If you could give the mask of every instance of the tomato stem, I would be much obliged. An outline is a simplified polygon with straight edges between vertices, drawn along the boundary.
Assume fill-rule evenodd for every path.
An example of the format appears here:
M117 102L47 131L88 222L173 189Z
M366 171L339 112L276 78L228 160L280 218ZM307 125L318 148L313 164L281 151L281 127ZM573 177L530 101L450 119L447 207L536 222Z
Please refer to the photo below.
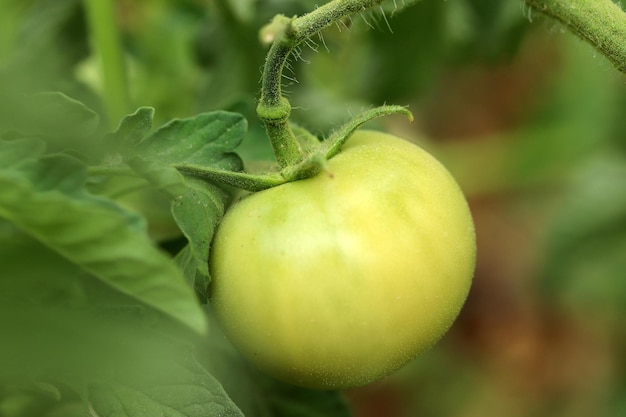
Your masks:
M240 189L254 192L264 190L279 185L284 184L287 180L281 173L256 174L252 174L244 172L238 172L216 169L209 167L183 163L185 164L173 164L173 167L183 174L192 177L208 181L219 185L233 187ZM122 177L141 177L135 170L127 166L91 166L87 168L87 173L92 176Z
M610 0L525 0L527 4L533 8L562 22L577 35L592 45L610 60L616 68L622 72L626 73L626 13L616 4Z
M270 24L262 30L263 41L272 42L266 59L263 74L261 95L257 111L258 116L264 123L276 158L281 168L287 168L298 164L307 159L307 153L300 145L289 123L289 118L291 111L291 104L282 94L282 77L285 64L296 47L307 39L326 27L352 14L364 11L383 2L385 0L334 0L301 17L288 18L282 15L276 16Z
M103 84L103 91L105 104L110 124L114 124L130 111L130 102L126 70L124 63L121 45L115 19L114 1L110 0L83 0L87 13L92 46L97 57Z
M252 174L244 172L238 172L212 169L205 166L198 166L190 164L177 164L173 166L183 174L211 182L220 185L228 186L252 192L261 191L279 185L283 184L287 181L278 173L260 174Z

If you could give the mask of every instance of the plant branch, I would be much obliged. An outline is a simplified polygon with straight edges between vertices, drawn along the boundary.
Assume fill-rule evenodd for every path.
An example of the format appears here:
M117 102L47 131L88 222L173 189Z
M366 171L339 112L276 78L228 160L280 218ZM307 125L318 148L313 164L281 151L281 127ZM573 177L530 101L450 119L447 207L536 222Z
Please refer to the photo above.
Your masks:
M104 99L109 121L113 125L130 111L130 103L126 73L114 11L114 5L112 0L84 0L88 18L92 46L98 58L103 85Z
M610 0L524 0L529 6L564 23L567 27L580 37L592 45L610 60L616 68L622 72L626 73L626 13L617 5Z
M291 52L300 44L321 30L342 19L353 14L364 11L386 0L336 0L331 1L316 9L300 17L288 18L281 15L277 16L264 31L273 32L272 37L274 41L267 57L264 70L261 102L266 106L275 106L280 103L282 70Z
M263 174L261 175L215 169L209 167L190 164L175 164L174 167L183 174L211 182L215 184L228 186L254 192L264 190L284 183L287 181L278 174Z
M302 41L312 36L321 30L342 19L348 16L365 11L384 2L386 0L344 0L340 1L332 1L301 17L296 18L292 23L292 28L294 32L294 37Z
M184 175L205 180L220 185L233 187L249 191L259 191L283 184L288 181L280 173L258 174L252 174L244 172L238 172L216 169L210 167L184 163L180 163L171 165ZM92 176L125 177L131 177L142 178L137 172L128 166L91 166L87 168L87 173Z
M288 18L282 15L276 16L272 22L262 30L263 38L273 40L265 62L260 100L257 109L258 116L264 123L274 150L277 161L282 168L295 165L302 161L306 158L306 152L302 150L289 124L289 117L291 110L290 102L282 95L281 87L283 70L287 60L296 47L314 34L336 22L350 15L364 11L383 2L385 0L334 0L301 17Z

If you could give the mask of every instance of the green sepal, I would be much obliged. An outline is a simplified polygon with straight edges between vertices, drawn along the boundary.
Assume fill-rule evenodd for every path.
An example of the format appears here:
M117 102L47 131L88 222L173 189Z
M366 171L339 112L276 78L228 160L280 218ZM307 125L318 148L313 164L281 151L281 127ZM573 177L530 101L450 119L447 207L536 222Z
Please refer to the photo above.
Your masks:
M396 114L404 114L412 123L414 119L412 114L406 107L395 105L389 105L387 106L381 106L365 111L342 126L333 133L324 143L326 159L330 159L339 153L343 145L354 132L362 125L367 122L376 118Z
M253 174L245 172L230 171L218 169L214 169L210 167L190 164L176 164L175 167L182 173L189 176L205 180L216 184L254 192L259 191L283 184L287 181L279 173Z

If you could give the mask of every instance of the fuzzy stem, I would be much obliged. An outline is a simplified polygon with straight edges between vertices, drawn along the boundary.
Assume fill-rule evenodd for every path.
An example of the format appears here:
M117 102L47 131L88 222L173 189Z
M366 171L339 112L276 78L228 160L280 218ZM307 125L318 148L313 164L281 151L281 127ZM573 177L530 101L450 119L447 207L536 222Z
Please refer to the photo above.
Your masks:
M412 122L415 120L412 114L406 107L394 105L388 105L371 109L360 114L341 127L329 138L325 142L327 147L326 156L329 159L338 154L344 144L348 139L360 126L369 121L380 117L395 114L400 114L404 115Z
M267 189L279 185L284 184L287 180L278 173L263 174L259 175L242 172L226 171L205 166L184 163L171 165L181 173L192 177L202 179L223 186L229 186L253 192ZM87 168L87 173L92 176L125 177L141 177L136 171L127 166L91 166Z
M223 185L254 192L264 190L279 185L283 184L287 181L278 174L267 174L259 175L242 172L227 171L214 169L204 166L199 166L191 164L175 164L174 167L180 172L184 174L220 185Z
M105 104L108 115L109 123L113 125L129 112L130 106L127 78L115 17L113 0L84 0L90 30L92 46L98 58L103 85L103 91Z
M310 37L321 30L342 19L353 14L365 11L372 7L382 3L386 0L340 0L327 3L311 12L295 19L292 23L292 29L294 33L294 37L302 41Z
M564 23L567 27L580 37L592 45L610 60L616 68L622 72L626 73L626 13L617 5L610 0L525 0L529 6Z
M281 85L283 69L290 55L297 46L316 33L345 17L368 9L383 2L385 0L334 0L301 17L290 18L280 15L275 18L269 26L268 33L272 34L274 41L267 55L263 75L261 95L257 111L258 116L264 123L274 150L274 153L279 164L283 168L295 165L304 160L306 156L299 144L289 124L289 118L291 106L287 99L282 96Z

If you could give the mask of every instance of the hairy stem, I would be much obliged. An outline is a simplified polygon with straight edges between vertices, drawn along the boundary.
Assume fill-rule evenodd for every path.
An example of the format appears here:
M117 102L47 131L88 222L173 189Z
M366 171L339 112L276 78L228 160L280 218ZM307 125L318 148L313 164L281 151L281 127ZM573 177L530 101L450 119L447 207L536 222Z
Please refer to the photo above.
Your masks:
M564 23L567 27L580 37L592 45L610 60L616 68L622 72L626 73L626 13L610 0L525 0L529 6Z
M362 125L368 121L376 118L393 114L403 114L413 123L414 118L411 112L405 107L393 105L374 108L364 112L351 120L343 126L338 129L326 142L327 145L326 156L329 159L333 157L339 153L342 147L349 137Z
M303 161L306 157L289 125L289 118L291 106L287 99L282 96L281 85L283 70L289 56L298 45L316 33L345 17L364 11L383 2L385 0L333 0L301 17L290 18L280 15L273 20L266 33L270 33L274 41L268 53L265 63L260 101L257 110L258 117L264 122L279 165L283 168Z
M214 169L204 166L198 166L190 164L177 164L173 166L180 172L184 174L211 182L215 184L224 185L254 192L263 190L286 183L285 179L278 174L267 174L259 175L242 172L227 171Z
M278 173L262 174L261 175L215 169L209 167L183 163L171 165L175 168L182 174L201 179L220 185L233 187L249 191L259 191L283 184L288 181ZM86 172L92 176L121 177L129 177L142 178L137 172L128 166L89 166Z
M384 2L386 0L342 0L340 1L334 1L327 3L311 12L301 17L296 18L292 23L292 27L294 32L294 36L302 41L343 18L369 9Z
M90 30L92 46L99 62L100 72L103 82L103 89L104 99L109 121L113 125L129 112L130 106L126 69L124 65L119 36L115 19L113 0L84 0L87 13Z

